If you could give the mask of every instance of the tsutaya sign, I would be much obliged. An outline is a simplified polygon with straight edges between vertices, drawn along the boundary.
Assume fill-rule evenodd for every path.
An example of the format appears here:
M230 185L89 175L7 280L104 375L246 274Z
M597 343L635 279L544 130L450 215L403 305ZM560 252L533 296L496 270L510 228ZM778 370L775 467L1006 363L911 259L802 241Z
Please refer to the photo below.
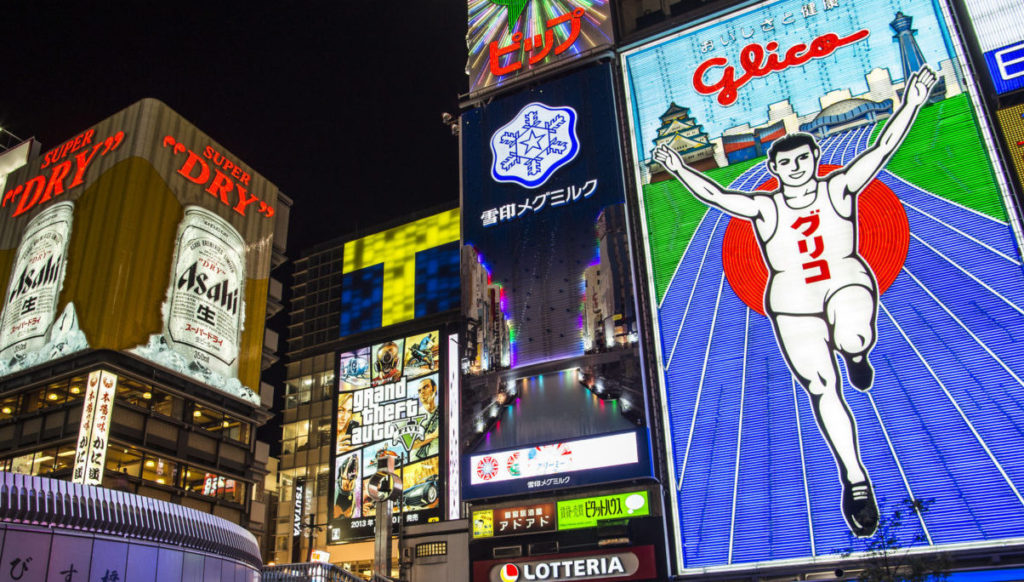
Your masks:
M637 546L627 550L596 552L577 552L560 554L543 558L533 558L508 561L499 561L475 562L473 566L473 582L514 582L543 581L547 582L589 580L623 580L648 579L656 575L653 546Z

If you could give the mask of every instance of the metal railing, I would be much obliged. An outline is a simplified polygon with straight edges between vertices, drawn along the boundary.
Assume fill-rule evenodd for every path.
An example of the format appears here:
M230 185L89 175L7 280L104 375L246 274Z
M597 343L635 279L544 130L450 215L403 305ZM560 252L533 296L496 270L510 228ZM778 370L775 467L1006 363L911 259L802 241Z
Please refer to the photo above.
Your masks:
M366 579L332 564L316 562L285 564L265 567L262 571L261 582L367 582ZM371 582L388 582L384 579L374 577Z
M262 566L258 544L251 533L219 517L171 503L124 492L45 478L5 472L0 472L0 522L45 526L158 542L201 551L245 562L257 568Z

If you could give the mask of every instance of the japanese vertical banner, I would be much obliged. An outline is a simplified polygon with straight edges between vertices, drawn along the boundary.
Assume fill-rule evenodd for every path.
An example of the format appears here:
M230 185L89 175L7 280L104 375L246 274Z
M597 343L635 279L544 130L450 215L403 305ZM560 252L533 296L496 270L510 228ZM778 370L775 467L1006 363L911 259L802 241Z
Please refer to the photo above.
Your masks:
M117 382L117 375L110 372L97 370L89 374L85 396L83 400L83 408L75 455L75 461L72 482L90 485L102 485L102 481L111 419Z

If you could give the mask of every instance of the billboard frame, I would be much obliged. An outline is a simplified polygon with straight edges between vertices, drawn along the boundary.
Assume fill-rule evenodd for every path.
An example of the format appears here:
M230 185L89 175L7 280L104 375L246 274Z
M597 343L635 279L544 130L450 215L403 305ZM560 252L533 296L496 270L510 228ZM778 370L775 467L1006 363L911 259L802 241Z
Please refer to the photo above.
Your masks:
M662 403L657 436L665 448L667 484L671 486L667 520L674 571L677 576L694 576L752 571L806 569L812 566L835 565L862 560L870 556L868 551L850 553L845 557L838 553L800 558L755 561L721 566L704 566L687 569L683 553L678 494L679 486L674 470L675 464L673 449L670 439L667 383L664 370L657 296L651 254L646 247L649 236L641 170L643 162L638 156L637 115L634 105L636 99L631 82L629 57L677 38L690 35L729 19L755 10L773 1L748 1L710 13L706 16L622 47L618 58L626 116L624 144L628 142L626 155L633 169L629 174L637 193L636 208L639 225L639 238L634 239L645 279L644 306L649 305L650 339L655 360L655 398ZM933 0L938 17L949 33L950 51L956 60L962 84L976 113L975 117L983 144L991 165L993 179L998 189L1019 254L1024 253L1024 227L1021 222L1024 209L1018 201L1015 188L1007 178L1004 150L998 146L1002 139L995 130L991 115L971 69L973 62L969 57L969 40L953 10L962 10L961 0ZM1024 537L910 548L903 550L913 554L966 550L1024 544Z

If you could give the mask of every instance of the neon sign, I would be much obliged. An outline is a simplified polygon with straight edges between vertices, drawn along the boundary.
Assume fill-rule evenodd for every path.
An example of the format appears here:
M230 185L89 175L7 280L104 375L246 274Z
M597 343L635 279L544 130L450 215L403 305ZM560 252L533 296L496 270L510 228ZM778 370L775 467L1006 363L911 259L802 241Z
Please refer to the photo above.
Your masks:
M610 45L613 40L613 25L608 0L468 0L468 40L469 58L466 69L470 79L470 91L477 91L518 78L540 68L566 61L598 47Z
M528 38L524 41L522 32L517 32L512 35L512 42L507 46L499 48L497 41L492 41L489 45L489 65L491 74L499 77L521 69L523 65L523 57L532 66L547 58L554 44L553 28L569 21L571 29L565 40L554 47L554 55L560 55L566 51L576 42L581 30L581 20L584 14L584 8L576 8L572 12L547 20L544 35L538 34ZM500 64L502 57L521 50L523 55L517 59L512 59L504 66Z
M85 173L96 160L117 149L124 141L125 133L120 131L93 145L91 149L80 151L92 142L93 130L86 132L55 150L48 152L44 157L44 162L41 168L45 168L62 159L71 153L76 152L73 160L66 160L53 166L49 176L39 175L7 191L0 206L5 207L16 198L19 202L11 216L16 217L36 206L46 203L65 192L83 185ZM70 182L65 185L65 180L70 176Z
M209 146L204 149L204 155L201 156L178 141L171 135L163 137L162 146L171 149L175 155L188 153L177 173L194 184L206 186L205 191L242 216L246 216L247 207L258 202L255 211L270 219L274 214L274 208L254 195L249 194L243 184L249 185L250 174L241 170L239 166ZM237 203L233 205L228 194L234 191ZM202 157L214 162L214 166L212 180L210 165ZM232 179L229 174L238 180Z
M744 73L736 79L734 66L728 65L728 59L724 57L714 57L706 60L697 67L693 75L693 86L700 93L706 95L718 94L717 101L723 105L732 105L738 97L738 89L754 78L785 70L791 67L803 65L809 60L827 57L840 48L869 37L869 30L863 29L842 38L831 32L823 34L811 41L810 45L799 43L788 49L781 60L776 52L779 47L778 41L770 41L763 47L757 43L749 44L740 51L739 60ZM713 67L724 67L721 79L708 85L704 81L705 74Z

